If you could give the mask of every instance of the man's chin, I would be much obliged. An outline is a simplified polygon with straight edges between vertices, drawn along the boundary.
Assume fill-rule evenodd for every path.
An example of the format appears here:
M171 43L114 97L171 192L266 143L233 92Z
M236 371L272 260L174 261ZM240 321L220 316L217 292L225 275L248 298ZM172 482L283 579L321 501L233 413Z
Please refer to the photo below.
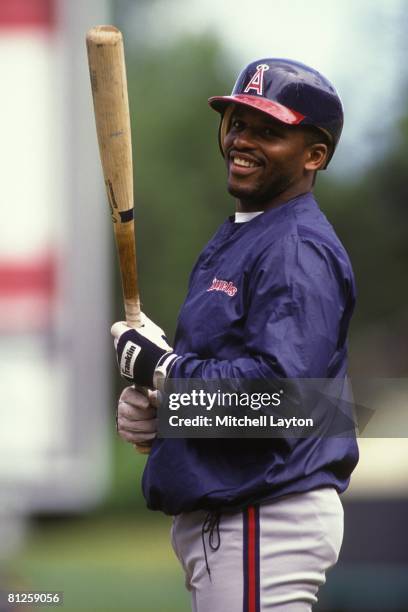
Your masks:
M249 187L245 188L242 186L235 185L228 182L227 187L228 193L237 199L244 200L248 201L257 200L257 195L259 198L259 190Z
M262 206L271 201L271 200L280 196L290 187L290 182L283 178L281 180L269 185L267 189L254 185L248 186L234 184L231 180L227 182L227 189L229 194L250 206Z

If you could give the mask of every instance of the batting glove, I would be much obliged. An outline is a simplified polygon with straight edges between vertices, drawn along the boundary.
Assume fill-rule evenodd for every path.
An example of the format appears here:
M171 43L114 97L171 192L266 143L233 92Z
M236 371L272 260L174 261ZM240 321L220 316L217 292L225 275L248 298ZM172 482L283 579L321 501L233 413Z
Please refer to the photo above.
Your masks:
M125 441L133 444L139 452L145 453L150 450L153 441L157 435L157 409L159 405L158 395L158 391L146 390L144 393L132 386L125 388L122 392L118 402L116 421L118 435Z
M136 330L130 327L124 322L117 322L111 327L111 332L114 337L114 342L120 372L123 378L132 383L151 388L157 387L159 383L157 379L161 378L160 374L163 370L163 364L167 374L170 366L177 357L168 343L163 330L154 323L145 315L141 312L142 320L142 326Z

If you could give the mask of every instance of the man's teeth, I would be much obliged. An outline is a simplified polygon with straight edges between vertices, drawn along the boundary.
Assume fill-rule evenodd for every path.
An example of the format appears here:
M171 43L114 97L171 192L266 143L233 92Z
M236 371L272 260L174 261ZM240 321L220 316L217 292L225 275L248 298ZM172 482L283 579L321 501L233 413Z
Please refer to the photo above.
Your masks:
M233 162L235 165L247 167L255 167L258 165L257 164L251 161L237 157L233 157Z

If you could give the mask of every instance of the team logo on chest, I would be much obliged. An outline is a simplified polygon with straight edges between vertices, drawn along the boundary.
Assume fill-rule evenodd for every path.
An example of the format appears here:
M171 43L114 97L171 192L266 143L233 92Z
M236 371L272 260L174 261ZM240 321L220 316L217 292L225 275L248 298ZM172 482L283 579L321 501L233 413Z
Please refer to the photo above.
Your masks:
M237 292L237 287L230 281L220 280L215 277L207 291L220 291L225 293L232 298Z
M256 71L245 88L244 93L249 93L250 90L254 90L257 94L262 96L263 94L264 72L271 68L266 64L259 64Z

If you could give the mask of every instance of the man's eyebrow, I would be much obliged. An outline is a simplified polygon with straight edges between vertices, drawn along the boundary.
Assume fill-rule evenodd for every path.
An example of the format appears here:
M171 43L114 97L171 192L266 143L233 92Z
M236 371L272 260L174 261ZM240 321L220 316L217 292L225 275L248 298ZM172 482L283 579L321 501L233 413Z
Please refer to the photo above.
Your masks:
M259 120L261 127L267 127L276 130L284 130L287 126L281 123L272 117L265 114L265 116L259 117ZM245 121L246 119L246 113L245 109L237 109L231 114L231 119L237 119Z
M268 129L276 133L280 133L284 132L284 126L280 125L279 124L272 121L265 120L260 123L259 126L262 129Z
M283 124L273 118L266 117L261 120L270 127L281 129L285 127Z

